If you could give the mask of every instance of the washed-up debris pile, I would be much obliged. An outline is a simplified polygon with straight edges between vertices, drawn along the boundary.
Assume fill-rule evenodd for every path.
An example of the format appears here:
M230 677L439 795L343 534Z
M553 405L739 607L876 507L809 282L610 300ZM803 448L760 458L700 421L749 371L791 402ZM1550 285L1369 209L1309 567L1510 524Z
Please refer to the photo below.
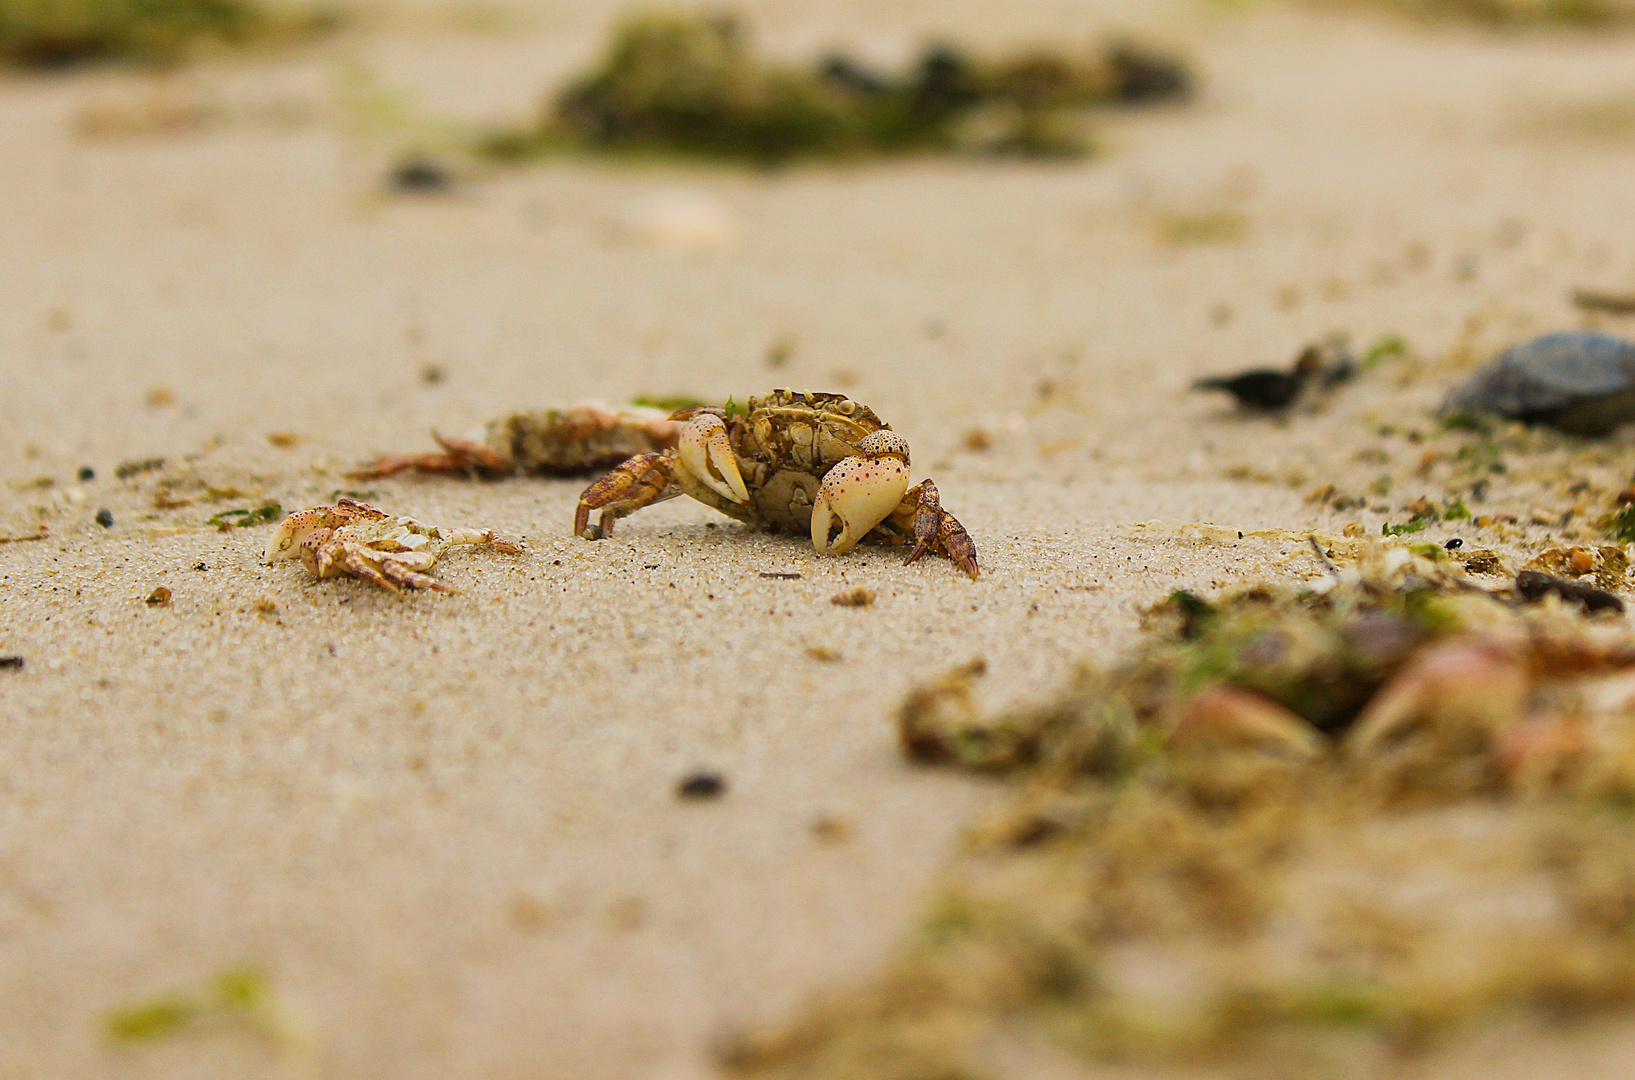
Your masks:
M1331 541L1317 552L1326 574L1305 587L1249 586L1212 601L1180 592L1148 613L1140 647L1113 670L1087 668L1050 701L991 715L976 706L977 664L914 691L899 716L907 755L1009 778L1019 790L1008 809L973 830L973 846L911 947L875 984L812 1011L785 1031L734 1041L724 1055L739 1075L895 1078L978 1075L995 1044L1047 1041L1090 1058L1219 1059L1311 1066L1412 1052L1499 1014L1529 1014L1545 1023L1631 1002L1635 988L1635 643L1617 618L1584 616L1552 596L1530 605L1509 585L1484 589L1453 559L1417 554L1391 541Z
M928 151L1037 157L1075 157L1089 149L1076 113L1090 106L1139 103L1183 97L1191 89L1191 75L1178 61L1123 42L1079 53L1037 50L988 60L947 45L929 46L907 73L887 73L846 55L834 54L814 65L779 64L755 56L738 19L722 15L647 14L629 19L619 27L599 65L553 98L536 130L496 135L486 148L496 156L520 156L560 147L699 155L772 164L800 157L842 157Z

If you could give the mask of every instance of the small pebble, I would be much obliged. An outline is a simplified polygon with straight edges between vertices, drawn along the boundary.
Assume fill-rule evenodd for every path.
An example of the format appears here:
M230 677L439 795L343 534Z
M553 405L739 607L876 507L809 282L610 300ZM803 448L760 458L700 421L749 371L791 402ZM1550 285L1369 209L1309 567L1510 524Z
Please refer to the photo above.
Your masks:
M98 510L95 516L96 523L106 529L111 528L114 523L114 519L110 510L103 508Z
M173 592L167 587L161 586L154 589L144 601L149 607L167 606L171 601Z
M6 655L0 657L0 670L7 669L22 669L24 665L24 657L20 655Z
M94 469L89 466L81 466L78 470L77 477L80 482L84 482L94 480L96 476Z
M1452 538L1445 542L1445 548L1450 551L1459 549L1463 546L1463 542L1461 538Z
M719 798L726 790L726 780L719 774L707 771L699 771L686 776L677 784L676 793L678 798L692 801Z
M876 598L876 594L871 590L861 586L841 591L830 597L830 603L838 606L855 607L862 607L872 605Z

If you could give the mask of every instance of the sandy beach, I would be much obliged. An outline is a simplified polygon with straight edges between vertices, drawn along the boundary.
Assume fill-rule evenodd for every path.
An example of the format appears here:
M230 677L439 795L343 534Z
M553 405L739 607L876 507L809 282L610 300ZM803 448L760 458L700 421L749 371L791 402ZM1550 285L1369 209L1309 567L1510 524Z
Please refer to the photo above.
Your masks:
M979 656L993 702L1027 700L1131 642L1140 610L1173 590L1315 574L1297 534L1400 519L1413 479L1399 480L1388 513L1309 503L1311 489L1410 474L1418 451L1379 426L1417 427L1464 368L1532 332L1583 325L1571 288L1635 289L1635 36L1495 33L1277 6L763 2L741 5L768 50L798 56L836 43L890 59L936 34L995 46L1129 31L1176 47L1197 66L1202 88L1192 103L1102 116L1098 156L1072 164L921 160L756 170L570 159L466 175L449 195L392 195L381 181L399 151L459 125L521 120L604 39L613 4L384 5L336 39L286 54L211 61L166 75L102 69L0 78L0 535L0 649L25 661L0 673L0 1077L706 1077L712 1041L866 976L904 935L972 817L1000 798L997 786L901 761L891 718L909 686ZM684 499L643 511L600 544L568 535L582 480L344 479L353 463L521 409L660 393L737 399L778 386L847 392L890 421L979 545L982 579L880 547L822 559L805 541L757 534ZM270 526L218 531L209 516L271 499L291 511L349 492L430 523L489 527L527 539L527 555L453 551L435 572L461 592L400 596L259 561ZM1342 331L1359 347L1400 334L1413 359L1378 369L1319 410L1266 422L1187 388L1200 375L1289 360L1308 342ZM247 967L263 975L276 1024L206 1023L182 1036L124 1044L106 1038L109 1014ZM1456 1051L1426 1076L1486 1075L1483 1052L1580 1077L1625 1075L1633 1036L1615 1033ZM726 778L720 799L680 801L675 784L697 768ZM1518 556L1553 533L1524 521L1483 541ZM154 100L183 102L193 121L140 131ZM879 594L872 607L840 608L829 597L858 584ZM1092 1075L1029 1060L1014 1076ZM166 459L119 479L121 463Z

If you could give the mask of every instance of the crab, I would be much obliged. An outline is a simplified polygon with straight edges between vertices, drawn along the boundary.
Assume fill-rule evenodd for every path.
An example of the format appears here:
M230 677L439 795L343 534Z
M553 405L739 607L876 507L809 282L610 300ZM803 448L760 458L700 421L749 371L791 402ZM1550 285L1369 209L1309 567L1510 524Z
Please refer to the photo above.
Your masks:
M567 408L515 413L490 422L481 430L456 439L431 432L443 451L382 456L347 474L352 479L380 478L411 470L432 473L454 473L491 478L521 473L549 476L592 472L613 465L635 454L674 447L681 424L670 421L666 410L642 406L612 407L597 401L585 401Z
M860 541L912 546L905 561L911 564L929 551L945 556L974 580L979 573L975 547L963 526L941 506L937 487L928 479L909 487L909 444L867 407L840 394L775 390L763 398L751 397L741 412L715 407L688 407L671 414L671 419L685 422L676 448L634 455L584 490L575 512L574 535L593 540L611 535L615 520L653 503L684 494L741 521L774 531L809 533L819 554L842 555ZM600 509L599 523L592 528L588 518Z
M396 594L404 587L454 592L453 587L426 574L446 549L455 545L487 545L505 554L518 554L525 550L521 542L486 529L429 527L411 518L391 515L371 505L349 498L340 498L334 506L321 506L291 514L273 531L262 557L267 564L297 557L320 579L349 575L368 581Z

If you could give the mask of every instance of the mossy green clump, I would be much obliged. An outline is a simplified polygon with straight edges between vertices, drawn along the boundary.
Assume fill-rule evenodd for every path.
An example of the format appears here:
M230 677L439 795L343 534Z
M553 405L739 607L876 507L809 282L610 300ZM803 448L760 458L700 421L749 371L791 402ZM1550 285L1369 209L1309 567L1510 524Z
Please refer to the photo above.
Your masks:
M332 24L337 17L333 12L274 12L255 0L0 0L0 64L28 67L57 67L109 59L158 64L175 62L200 45L210 43L235 45L313 32Z
M838 53L812 65L772 62L756 57L738 20L726 15L644 14L621 23L599 64L554 97L536 130L493 134L482 147L493 156L521 156L554 148L689 155L775 164L802 157L855 157L873 154L941 151L1041 157L1076 157L1089 147L1072 113L1095 104L1152 100L1185 94L1191 79L1179 63L1124 44L1081 55L1038 51L987 61L946 45L929 46L905 74L882 73Z

